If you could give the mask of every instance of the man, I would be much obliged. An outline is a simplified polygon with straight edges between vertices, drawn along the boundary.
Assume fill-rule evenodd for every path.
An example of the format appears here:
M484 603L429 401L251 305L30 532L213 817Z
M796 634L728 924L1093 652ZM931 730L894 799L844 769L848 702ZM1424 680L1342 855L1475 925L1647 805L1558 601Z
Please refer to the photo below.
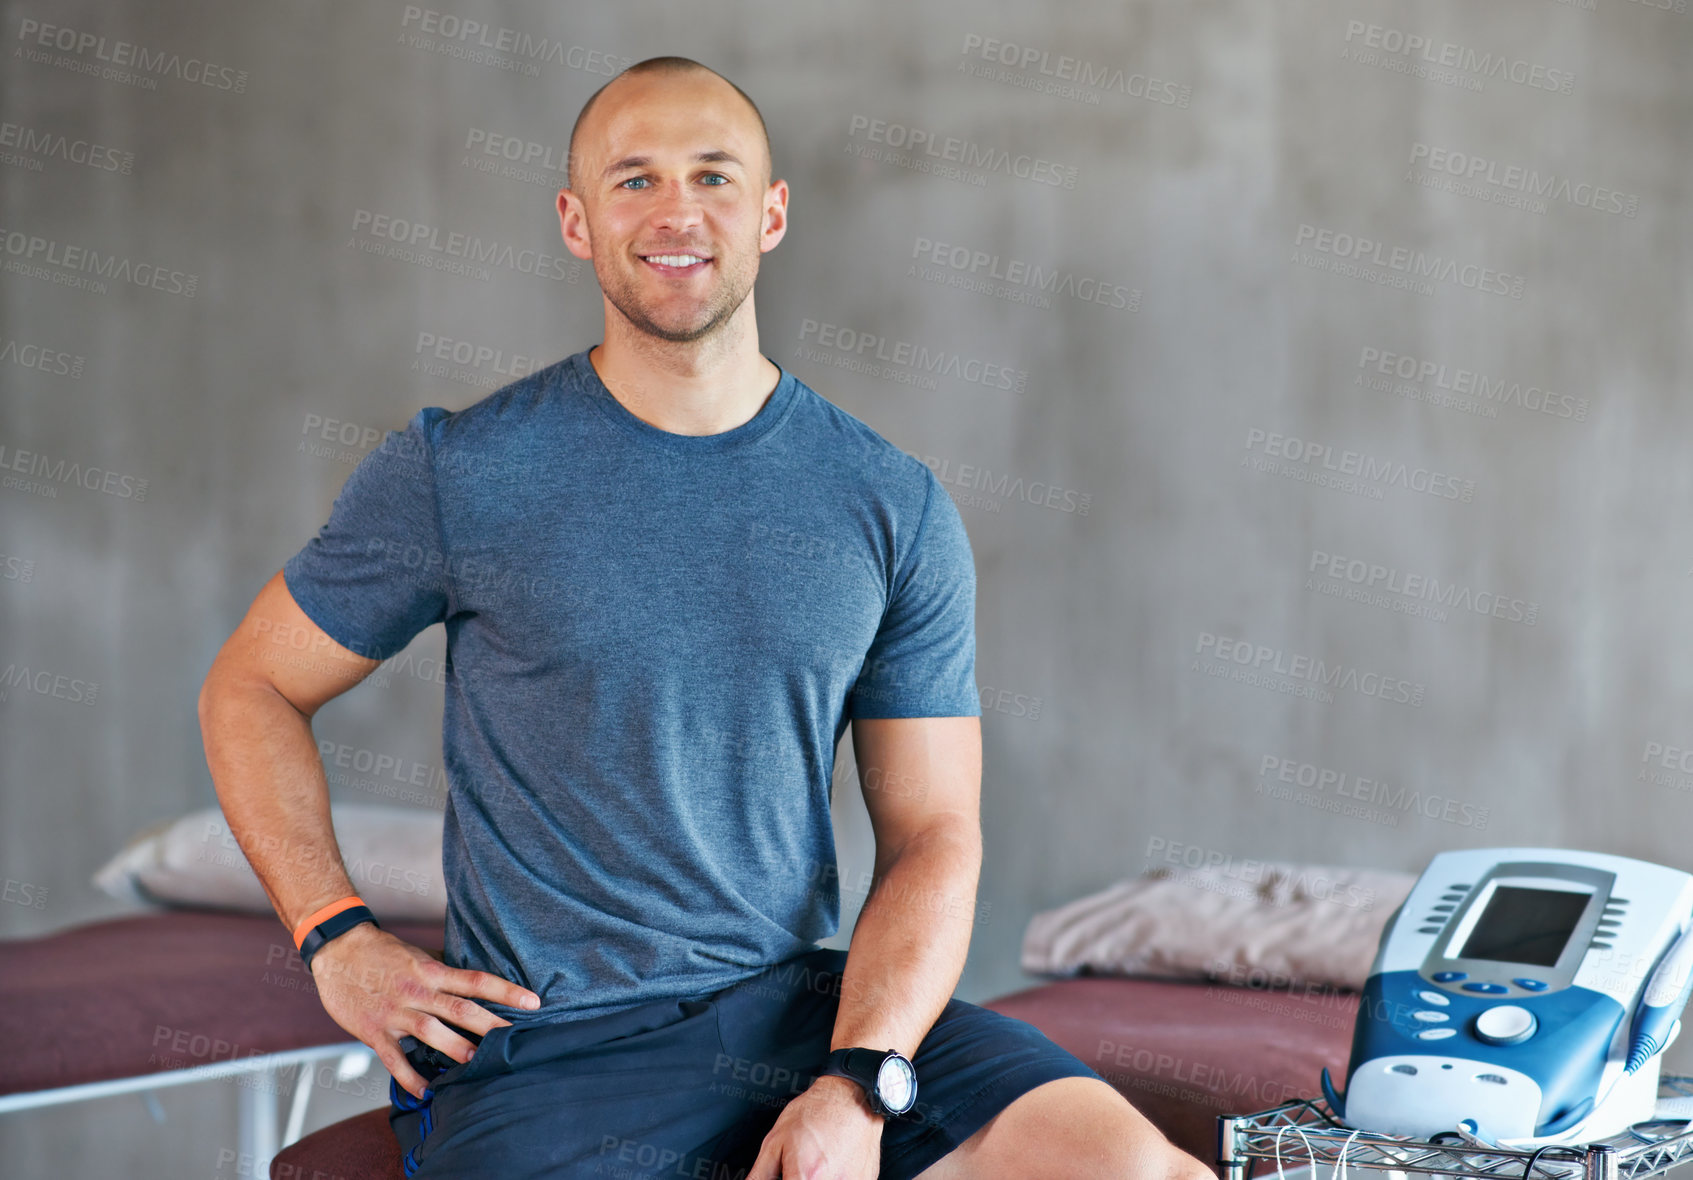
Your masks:
M606 301L604 341L506 386L459 413L425 408L353 471L324 528L271 579L212 667L199 703L209 762L229 822L308 961L326 1010L385 1063L408 1176L663 1176L826 1180L1091 1177L1197 1180L1211 1173L1172 1145L1091 1069L1028 1025L950 998L966 956L979 866L980 709L974 682L974 568L958 510L930 471L760 354L752 289L760 258L785 236L788 189L773 173L763 117L739 88L692 60L667 56L632 65L588 100L572 135L568 179L556 202L566 247L593 264ZM449 903L444 964L366 921L336 852L310 717L436 620L447 626L445 874ZM819 948L839 919L829 795L835 749L848 721L876 841L875 883L846 953Z

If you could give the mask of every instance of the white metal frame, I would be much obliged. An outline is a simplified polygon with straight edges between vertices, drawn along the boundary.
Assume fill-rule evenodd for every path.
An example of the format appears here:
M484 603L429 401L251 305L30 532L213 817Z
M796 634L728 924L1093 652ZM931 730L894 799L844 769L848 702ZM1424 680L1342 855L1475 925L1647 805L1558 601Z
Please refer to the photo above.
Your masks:
M1535 1150L1496 1148L1347 1129L1323 1099L1297 1099L1257 1113L1218 1117L1218 1161L1225 1180L1248 1180L1258 1162L1309 1165L1314 1174L1326 1163L1344 1178L1343 1165L1386 1172L1390 1180L1431 1180L1435 1176L1472 1180L1648 1180L1693 1159L1693 1076L1660 1075L1657 1116L1607 1138L1586 1144L1546 1146Z
M128 1077L0 1096L0 1114L140 1092L152 1103L154 1091L198 1082L245 1076L276 1078L292 1066L297 1072L286 1125L279 1131L279 1111L273 1086L251 1084L243 1086L239 1096L238 1145L243 1161L251 1160L251 1176L266 1177L275 1154L301 1137L309 1096L315 1084L311 1066L326 1059L337 1059L337 1077L343 1081L365 1074L375 1057L361 1042L353 1041L254 1056Z

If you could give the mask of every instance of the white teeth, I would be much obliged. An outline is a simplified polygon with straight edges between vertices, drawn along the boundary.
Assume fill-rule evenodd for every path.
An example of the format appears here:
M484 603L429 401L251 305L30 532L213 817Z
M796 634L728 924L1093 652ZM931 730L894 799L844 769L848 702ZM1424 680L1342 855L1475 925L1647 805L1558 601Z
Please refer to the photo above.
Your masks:
M646 256L647 260L664 265L676 267L685 267L703 261L699 256L685 255L658 255Z

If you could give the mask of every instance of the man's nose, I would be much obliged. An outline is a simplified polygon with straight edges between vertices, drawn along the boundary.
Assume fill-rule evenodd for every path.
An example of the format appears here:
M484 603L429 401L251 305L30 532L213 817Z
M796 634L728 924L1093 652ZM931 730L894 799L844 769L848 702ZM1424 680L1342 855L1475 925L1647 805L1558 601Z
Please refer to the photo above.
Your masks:
M680 182L672 182L663 186L652 212L652 222L655 226L673 229L699 225L703 219L702 207L697 195Z

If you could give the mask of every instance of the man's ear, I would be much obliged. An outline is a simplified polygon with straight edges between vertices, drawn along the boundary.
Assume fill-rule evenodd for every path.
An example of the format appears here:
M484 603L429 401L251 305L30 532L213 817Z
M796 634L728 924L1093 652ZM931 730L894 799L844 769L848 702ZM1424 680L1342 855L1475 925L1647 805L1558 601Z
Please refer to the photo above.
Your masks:
M591 238L584 207L579 196L566 189L561 189L555 199L560 221L561 236L567 248L577 258L587 260L592 258Z
M785 180L778 179L767 189L762 212L762 225L759 248L761 253L770 251L782 240L788 228L787 205L789 190Z

